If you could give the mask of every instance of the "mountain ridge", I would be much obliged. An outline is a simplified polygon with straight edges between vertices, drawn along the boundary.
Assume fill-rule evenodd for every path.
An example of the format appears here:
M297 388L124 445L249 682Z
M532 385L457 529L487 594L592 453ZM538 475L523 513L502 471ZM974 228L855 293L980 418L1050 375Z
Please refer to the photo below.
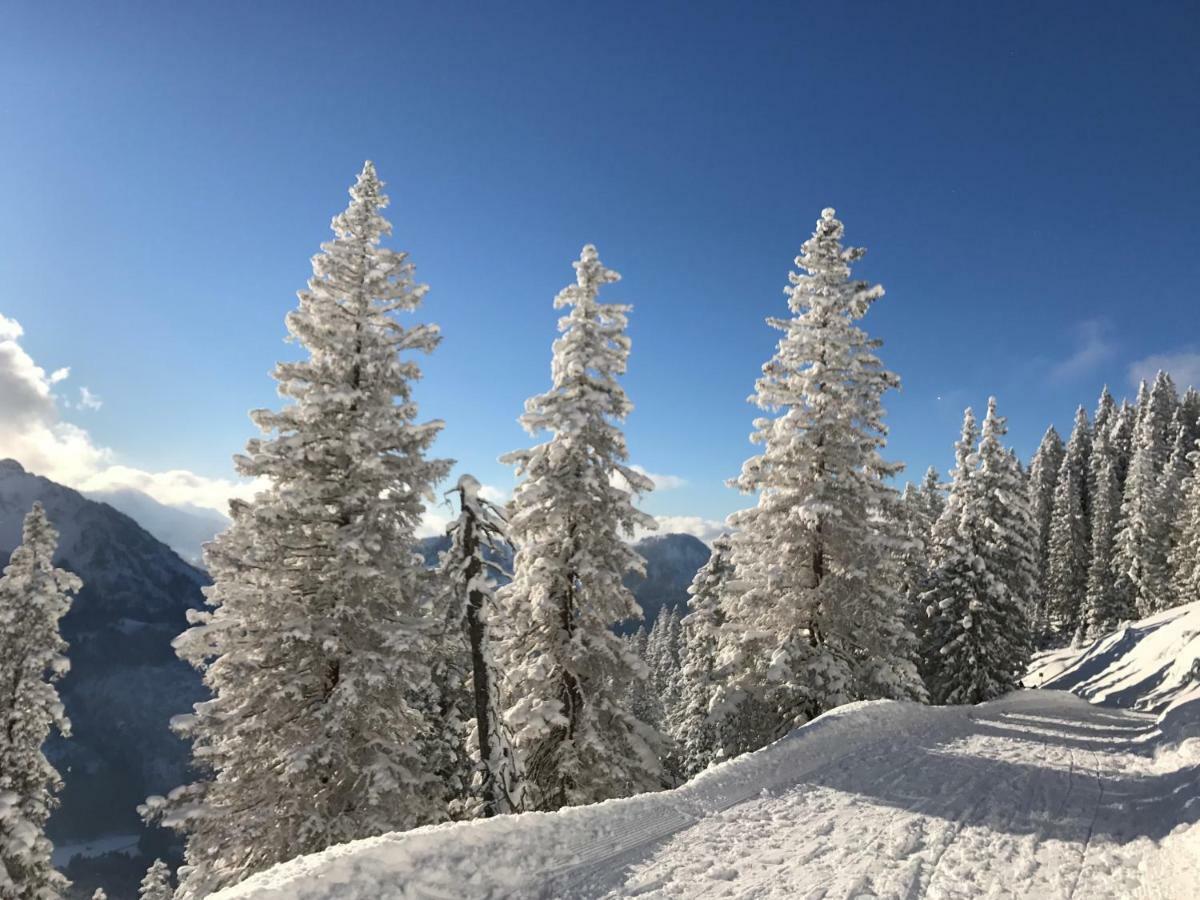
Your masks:
M0 460L0 559L6 561L21 539L22 520L34 501L40 501L60 537L56 563L80 576L84 584L61 623L72 669L57 685L72 726L72 738L50 737L46 752L63 776L64 787L47 831L56 843L122 831L143 832L135 807L148 795L182 783L189 760L188 746L169 730L169 719L204 697L198 673L175 657L170 641L186 626L187 610L202 607L207 574L188 563L123 512L28 471L14 460Z

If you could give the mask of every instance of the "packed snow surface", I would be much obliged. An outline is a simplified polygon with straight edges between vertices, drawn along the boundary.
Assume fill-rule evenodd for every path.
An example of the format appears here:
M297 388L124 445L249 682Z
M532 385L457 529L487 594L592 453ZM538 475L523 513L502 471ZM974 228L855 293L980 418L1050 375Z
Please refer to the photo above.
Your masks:
M615 898L620 897L891 898L1194 898L1200 895L1200 764L1200 706L1191 673L1200 645L1200 603L1133 624L1087 648L1040 657L1030 681L1074 689L1025 691L982 706L939 708L883 701L848 705L821 717L764 750L712 768L677 790L546 814L536 813L426 828L347 844L276 867L220 894L221 900L385 900L476 897Z

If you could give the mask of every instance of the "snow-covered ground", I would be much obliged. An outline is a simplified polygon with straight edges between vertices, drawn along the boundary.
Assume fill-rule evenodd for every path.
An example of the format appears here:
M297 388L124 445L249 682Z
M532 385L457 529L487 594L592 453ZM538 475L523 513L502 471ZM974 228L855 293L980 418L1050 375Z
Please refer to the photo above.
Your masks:
M1041 657L1030 679L1112 704L1101 706L1062 690L1026 691L977 707L934 708L887 702L853 704L828 713L766 749L711 769L677 790L569 810L441 826L360 841L286 863L216 896L224 900L321 900L492 897L843 897L1196 898L1200 894L1200 697L1190 676L1200 647L1200 603L1133 625L1083 649Z
M1071 691L1095 703L1159 714L1161 729L1172 742L1200 735L1200 649L1200 602L1194 602L1127 625L1081 649L1066 649L1043 654L1035 660L1025 681L1026 686Z

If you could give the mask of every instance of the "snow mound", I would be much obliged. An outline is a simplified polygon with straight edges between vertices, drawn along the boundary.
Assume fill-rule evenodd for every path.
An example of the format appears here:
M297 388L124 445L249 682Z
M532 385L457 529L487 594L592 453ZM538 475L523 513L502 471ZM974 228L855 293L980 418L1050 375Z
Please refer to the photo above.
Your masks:
M1086 646L1052 651L1036 657L1025 680L1025 686L1070 691L1096 704L1126 708L1158 714L1163 735L1171 742L1200 734L1200 652L1200 600L1126 625Z

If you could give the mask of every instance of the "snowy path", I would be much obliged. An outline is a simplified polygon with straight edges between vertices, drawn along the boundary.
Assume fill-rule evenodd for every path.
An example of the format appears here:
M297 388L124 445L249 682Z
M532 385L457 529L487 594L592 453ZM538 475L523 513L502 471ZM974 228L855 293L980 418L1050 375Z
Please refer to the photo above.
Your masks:
M1146 745L1155 729L1154 716L1092 707L1071 695L1043 692L1019 695L881 745L857 748L782 789L774 790L702 820L655 845L611 859L608 871L554 886L544 893L584 897L782 897L793 898L921 897L1120 898L1135 896L1144 877L1138 866L1167 831L1184 820L1186 801L1193 800L1190 821L1200 816L1200 789L1194 767L1166 773L1155 772Z
M678 790L560 811L435 827L359 841L286 863L219 895L224 900L432 900L436 898L823 898L1080 898L1200 898L1200 825L1200 740L1164 750L1154 715L1092 706L1070 693L1028 690L983 706L940 708L885 702L851 704L822 717L766 749L709 770Z

